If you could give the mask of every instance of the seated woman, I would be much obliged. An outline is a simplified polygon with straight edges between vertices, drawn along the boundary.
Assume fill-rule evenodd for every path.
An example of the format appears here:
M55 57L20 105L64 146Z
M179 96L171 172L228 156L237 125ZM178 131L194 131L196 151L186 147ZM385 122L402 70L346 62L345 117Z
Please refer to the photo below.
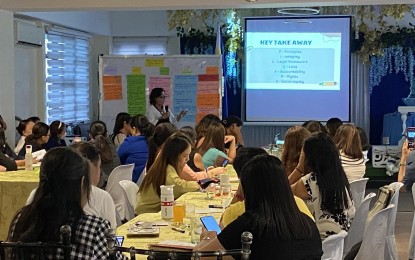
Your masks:
M359 133L355 126L348 124L342 124L338 129L334 138L335 143L340 152L340 159L347 178L349 182L363 178L366 168L366 162L363 155L360 137Z
M368 160L368 154L370 147L371 149L371 144L369 143L367 135L364 129L360 127L356 127L356 128L359 133L360 139L361 140L362 152L366 163Z
M222 249L230 250L241 247L241 234L246 231L251 232L254 238L251 247L251 259L270 259L270 256L278 256L278 259L321 259L322 253L322 246L316 225L310 217L299 211L289 186L285 172L279 159L269 155L258 155L249 161L243 168L240 179L245 200L246 211L238 218L223 229L219 235L214 232L204 232L201 236L201 241L193 250L208 251ZM261 173L260 179L257 174Z
M221 174L226 172L226 169L223 167L209 167L204 171L193 171L193 169L187 164L186 164L180 176L182 179L190 181L198 181L202 179L214 177L216 177ZM185 126L180 129L180 132L186 135L191 141L192 150L191 155L193 154L194 157L194 151L195 141L197 137L195 130L191 127L189 126Z
M123 143L120 146L117 152L120 159L122 165L130 164L134 163L135 164L133 172L132 181L137 182L139 178L145 167L147 160L149 151L148 148L148 139L153 135L154 125L148 121L146 117L142 115L138 115L131 118L130 122L131 132L131 136L127 137Z
M327 129L318 121L313 120L309 120L309 121L304 122L302 126L307 129L310 133L320 132L327 133Z
M161 123L167 122L171 123L175 125L186 115L187 111L183 110L179 112L179 113L176 117L168 107L168 106L163 105L167 97L163 88L155 88L151 90L149 97L150 107L149 105L146 112L146 116L150 122L154 125Z
M34 152L39 151L43 149L42 145L47 143L49 139L50 134L48 125L42 122L39 122L34 125L32 130L32 134L26 137L25 143L25 147L27 145L31 145L32 147L32 152ZM24 159L26 153L26 149L21 149L21 150L18 155L19 160L20 159Z
M331 235L336 234L342 230L348 231L350 225L355 213L355 208L353 204L350 190L350 186L340 161L338 150L330 136L324 133L315 133L305 140L303 151L300 157L299 163L295 171L291 174L297 174L301 176L302 172L297 169L303 169L307 166L312 172L305 175L297 182L291 186L293 193L304 200L315 218L320 234L322 240Z
M208 150L212 148L216 148L218 152L215 156L219 155L223 157L228 157L230 163L232 163L236 155L236 150L235 137L230 135L225 135L225 130L221 123L217 123L211 124L203 141L199 147L197 148L193 157L193 161L194 167L191 162L189 165L194 171L202 171L206 168L203 162L203 157ZM225 151L225 144L229 143L229 149Z
M61 147L50 150L43 159L40 171L40 181L31 203L18 211L13 220L10 226L7 241L15 242L19 241L24 242L60 242L59 230L62 225L69 225L72 231L71 242L71 258L78 259L109 259L109 254L107 244L107 240L105 236L111 224L108 221L96 216L85 215L83 208L90 199L91 190L89 161L77 152L69 148ZM54 255L46 257L49 259L63 259L63 251L57 250ZM116 254L117 259L125 259L121 254Z
M299 160L301 151L303 146L304 140L310 136L310 132L303 127L299 126L294 126L289 128L285 135L284 142L284 146L282 152L281 160L283 164L286 171L287 177L291 174L297 165ZM299 179L294 180L290 178L290 184L294 183Z
M101 161L101 176L98 184L96 185L100 188L105 189L109 176L113 170L115 168L120 165L120 160L115 149L115 147L107 136L107 128L105 123L101 121L96 121L91 124L89 133L91 138L91 142L95 147L99 153Z
M226 132L226 135L231 135L235 137L236 143L236 147L237 149L241 147L243 147L244 143L241 130L243 123L239 117L230 115L232 116L230 116L222 120L222 123L225 128Z
M32 133L32 129L35 124L33 121L27 119L19 122L19 124L16 128L16 130L19 134L21 136L14 150L14 153L17 155L23 147L25 143L25 138Z
M219 117L210 113L202 118L196 126L195 129L197 137L196 139L195 148L198 148L201 144L203 141L211 124L216 123L221 123L221 121Z
M231 205L225 209L221 219L221 226L226 227L229 223L233 222L236 218L243 214L245 211L244 197L241 185L239 185ZM258 155L265 155L267 154L265 150L261 148L257 148L241 147L238 152L236 156L234 161L233 166L239 178L243 168L248 161L252 158ZM302 199L294 196L295 202L298 207L300 211L304 213L314 220L310 212ZM257 175L258 179L262 177L262 172L258 172Z
M117 149L124 141L130 134L131 128L129 122L131 120L131 116L127 113L123 112L119 113L118 113L116 117L114 126L113 133L110 137L112 141L116 148Z
M337 129L344 123L338 118L330 118L327 122L325 127L326 127L327 132L333 139L335 135L337 131Z
M176 199L187 192L198 190L200 188L197 182L193 181L186 181L180 178L179 176L184 166L189 158L191 147L189 139L183 133L175 133L166 140L159 155L155 160L152 166L148 170L140 186L138 197L135 209L135 214L152 213L159 212L161 208L160 201L161 192L160 187L162 185L174 185L174 198Z
M65 144L64 138L66 135L66 124L61 121L53 121L50 125L50 137L47 143L42 145L43 148L47 151L55 147L64 146L66 146L66 142Z

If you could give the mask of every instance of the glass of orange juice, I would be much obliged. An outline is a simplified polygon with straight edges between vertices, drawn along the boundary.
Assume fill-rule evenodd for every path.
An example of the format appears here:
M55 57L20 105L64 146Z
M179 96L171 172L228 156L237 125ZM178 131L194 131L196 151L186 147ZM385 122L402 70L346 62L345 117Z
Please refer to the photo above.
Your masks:
M186 213L186 208L184 203L180 202L175 202L173 205L173 222L177 224L182 224Z

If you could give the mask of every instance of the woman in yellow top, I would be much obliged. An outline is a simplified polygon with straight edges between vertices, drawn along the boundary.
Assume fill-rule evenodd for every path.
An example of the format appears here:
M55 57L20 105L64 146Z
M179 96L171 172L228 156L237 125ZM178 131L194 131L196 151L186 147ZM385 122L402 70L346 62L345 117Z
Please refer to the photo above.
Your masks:
M196 181L187 181L180 178L179 176L189 158L191 147L190 140L184 134L177 132L168 138L164 144L160 153L153 164L148 170L140 186L138 197L135 209L135 214L152 213L159 212L161 208L160 201L160 196L161 192L160 187L162 185L174 185L174 198L176 199L187 192L198 190L200 187Z

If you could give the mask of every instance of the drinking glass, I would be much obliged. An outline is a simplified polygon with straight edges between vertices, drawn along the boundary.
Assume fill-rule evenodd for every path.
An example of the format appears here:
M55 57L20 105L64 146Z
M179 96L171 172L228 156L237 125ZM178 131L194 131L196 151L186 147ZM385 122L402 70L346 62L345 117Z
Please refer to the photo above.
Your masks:
M215 192L216 184L212 183L205 189L207 194L207 199L211 200L214 199L215 195Z
M232 198L231 186L229 185L223 185L220 187L221 193L221 198L222 206L223 210L225 210L227 206L228 207L231 202Z
M190 233L191 239L191 243L196 244L198 244L200 241L200 236L202 232L202 223L200 219L200 216L196 215L190 219L191 221L191 228Z
M184 217L186 212L186 208L184 203L180 202L175 202L173 205L173 222L176 224L181 224L183 223L183 219Z
M195 217L195 204L186 203L185 208L185 215L183 219L183 222L182 229L190 231L191 229L191 218Z

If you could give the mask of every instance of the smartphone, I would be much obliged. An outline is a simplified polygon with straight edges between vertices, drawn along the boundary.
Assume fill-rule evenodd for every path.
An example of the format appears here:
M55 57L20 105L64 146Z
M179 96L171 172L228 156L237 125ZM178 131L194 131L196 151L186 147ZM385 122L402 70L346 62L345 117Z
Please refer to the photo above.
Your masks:
M225 167L229 162L229 160L227 159L225 159L222 164L222 167Z
M408 144L408 148L409 148L413 149L415 145L415 127L410 127L406 128L406 129Z
M219 225L216 221L214 217L212 216L204 216L200 218L200 219L205 228L209 231L215 231L218 235L221 231L221 229Z
M124 237L125 236L116 236L115 239L115 244L119 246L122 246L123 245Z

